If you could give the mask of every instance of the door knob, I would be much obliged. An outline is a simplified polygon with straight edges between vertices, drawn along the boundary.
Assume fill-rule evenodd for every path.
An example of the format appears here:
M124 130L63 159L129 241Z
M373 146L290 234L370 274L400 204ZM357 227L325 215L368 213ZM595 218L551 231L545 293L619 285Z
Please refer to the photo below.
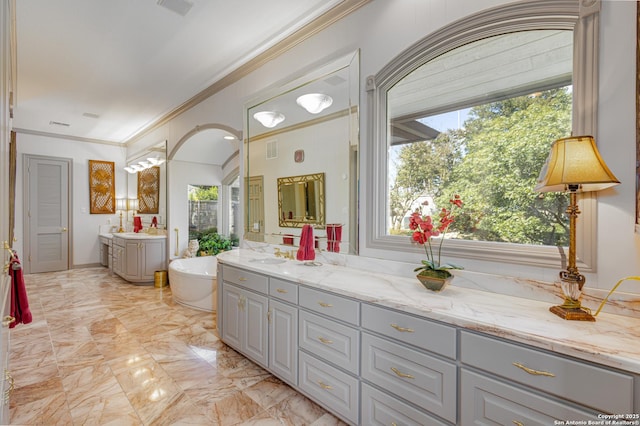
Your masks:
M66 226L65 228L64 226L62 229L62 232L66 232L67 230Z

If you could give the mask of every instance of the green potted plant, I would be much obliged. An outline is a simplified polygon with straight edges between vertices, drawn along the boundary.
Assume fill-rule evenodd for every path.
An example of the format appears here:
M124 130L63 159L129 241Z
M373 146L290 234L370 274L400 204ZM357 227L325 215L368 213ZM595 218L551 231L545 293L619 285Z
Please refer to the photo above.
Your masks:
M423 246L426 254L426 260L422 260L422 266L417 267L414 271L418 272L417 279L427 288L434 291L440 291L446 287L453 277L450 270L455 269L463 269L462 267L449 263L441 264L441 252L446 233L455 219L454 210L462 208L463 203L459 195L456 195L450 200L451 208L442 208L438 216L438 222L436 223L431 215L421 215L418 211L411 214L409 228L414 231L412 235L412 241ZM437 256L434 254L432 238L440 236L440 240L437 246Z
M198 238L199 246L198 256L217 255L218 253L232 249L232 241L229 239L222 236L216 232L210 232L206 233L202 233Z

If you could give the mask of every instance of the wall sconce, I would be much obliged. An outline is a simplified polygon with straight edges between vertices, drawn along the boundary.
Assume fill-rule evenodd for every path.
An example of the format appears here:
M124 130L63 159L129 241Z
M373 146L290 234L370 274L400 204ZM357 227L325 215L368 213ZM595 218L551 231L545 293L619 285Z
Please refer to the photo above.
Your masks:
M283 121L284 121L285 117L282 113L274 111L262 111L254 114L253 117L258 121L264 126L268 128L272 128L276 126Z
M550 311L564 319L571 320L596 321L590 312L582 308L580 303L581 291L586 281L585 277L579 273L576 263L576 222L579 211L577 204L577 193L602 190L611 187L620 183L608 168L600 156L592 136L580 136L560 139L554 142L548 157L541 171L535 188L535 192L570 192L570 203L566 210L570 220L569 251L567 270L560 272L561 287L565 300L562 305L550 307Z
M298 97L296 101L298 105L302 107L310 113L315 114L319 113L325 109L332 105L333 99L329 96L324 94L316 93L310 93Z
M116 206L115 206L117 211L121 211L120 212L119 218L120 216L119 229L116 231L119 233L125 232L125 230L123 227L122 219L123 215L123 211L127 211L127 199L122 198L118 198L117 200L116 198Z

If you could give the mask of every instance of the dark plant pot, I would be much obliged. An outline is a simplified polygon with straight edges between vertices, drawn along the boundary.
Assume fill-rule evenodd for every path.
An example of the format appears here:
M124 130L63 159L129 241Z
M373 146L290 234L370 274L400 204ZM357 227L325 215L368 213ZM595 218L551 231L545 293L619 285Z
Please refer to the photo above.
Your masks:
M437 292L441 291L453 280L453 276L450 272L442 270L422 270L417 276L418 279L424 287L432 291Z

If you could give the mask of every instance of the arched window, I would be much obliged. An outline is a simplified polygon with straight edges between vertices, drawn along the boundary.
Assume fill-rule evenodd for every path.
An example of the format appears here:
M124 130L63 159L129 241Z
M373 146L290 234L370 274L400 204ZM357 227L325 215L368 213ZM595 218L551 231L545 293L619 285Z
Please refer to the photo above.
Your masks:
M410 251L417 249L408 243L408 217L414 210L437 214L454 193L462 196L465 207L444 249L443 256L543 266L558 266L564 246L568 245L568 221L564 216L567 200L563 194L547 194L542 198L532 190L553 141L571 134L595 134L597 95L597 25L599 2L542 0L516 3L488 10L453 23L429 35L402 53L375 76L366 79L372 105L375 145L369 159L369 181L374 187L368 203L373 216L368 222L366 249ZM580 242L578 253L580 269L593 271L595 256L592 237L595 227L595 201L587 196L581 200Z

